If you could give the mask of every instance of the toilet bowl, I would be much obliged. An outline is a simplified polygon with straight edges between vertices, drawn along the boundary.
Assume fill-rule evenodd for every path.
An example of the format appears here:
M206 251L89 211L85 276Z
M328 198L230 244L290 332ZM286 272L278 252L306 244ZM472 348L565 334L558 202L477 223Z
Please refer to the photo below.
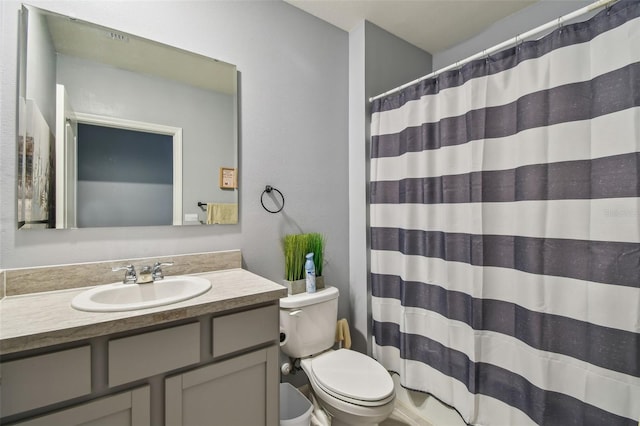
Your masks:
M394 407L395 395L393 381L388 373L381 365L371 358L358 352L342 349L335 351L329 351L317 356L303 359L300 364L308 377L313 391L322 407L332 418L332 425L374 425L389 417Z
M335 287L327 287L314 293L303 293L280 299L281 350L291 358L301 359L300 364L309 379L311 389L319 404L332 419L332 426L351 425L375 425L387 418L393 412L395 397L394 384L390 375L383 366L373 359L361 353L345 349L333 350L337 317L337 307L338 291Z

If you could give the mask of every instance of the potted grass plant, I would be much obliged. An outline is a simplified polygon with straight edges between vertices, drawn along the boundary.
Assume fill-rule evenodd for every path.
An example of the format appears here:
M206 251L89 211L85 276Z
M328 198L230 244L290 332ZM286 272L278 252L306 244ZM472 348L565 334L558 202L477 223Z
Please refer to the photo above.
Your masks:
M322 270L324 258L324 250L325 240L321 233L307 233L305 234L290 234L285 236L284 241L285 265L285 284L288 288L289 294L294 294L301 293L306 291L304 266L306 253L314 253L314 263L316 274L316 288L324 288L324 280L322 276Z

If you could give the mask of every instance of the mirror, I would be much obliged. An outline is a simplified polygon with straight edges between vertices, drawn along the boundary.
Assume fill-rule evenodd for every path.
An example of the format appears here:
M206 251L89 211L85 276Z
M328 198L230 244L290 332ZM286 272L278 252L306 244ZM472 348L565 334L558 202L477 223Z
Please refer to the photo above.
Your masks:
M234 65L119 31L29 6L22 6L19 39L18 172L17 204L19 229L69 228L126 226L228 224L237 223L238 211L237 175L237 71Z

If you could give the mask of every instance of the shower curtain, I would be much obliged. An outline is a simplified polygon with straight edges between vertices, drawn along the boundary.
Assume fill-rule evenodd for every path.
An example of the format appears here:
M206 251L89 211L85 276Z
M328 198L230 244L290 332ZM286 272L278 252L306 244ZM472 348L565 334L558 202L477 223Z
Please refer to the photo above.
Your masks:
M539 40L526 42L374 101L372 108L370 215L373 354L387 369L398 373L403 387L427 393L454 407L467 423L483 425L639 425L640 402L640 0L618 2L584 22L561 27Z

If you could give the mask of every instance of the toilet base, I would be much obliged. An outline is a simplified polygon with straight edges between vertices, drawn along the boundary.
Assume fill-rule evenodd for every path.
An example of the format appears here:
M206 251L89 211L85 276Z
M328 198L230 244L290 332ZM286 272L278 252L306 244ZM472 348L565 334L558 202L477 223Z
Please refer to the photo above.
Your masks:
M326 413L331 417L331 426L375 426L389 417L394 409L395 399L381 406L375 407L366 407L358 406L340 401L325 393L320 389L316 389L311 382L310 391L320 407Z
M342 422L341 421L334 418L332 418L331 426L377 426L380 424L376 423L358 423L350 424Z

